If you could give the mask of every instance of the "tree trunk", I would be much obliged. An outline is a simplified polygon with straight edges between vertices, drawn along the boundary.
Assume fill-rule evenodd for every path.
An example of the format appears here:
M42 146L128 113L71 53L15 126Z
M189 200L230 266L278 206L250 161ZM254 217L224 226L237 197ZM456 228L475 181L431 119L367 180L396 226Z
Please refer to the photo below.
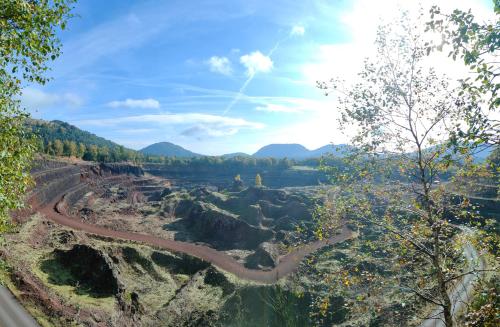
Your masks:
M445 325L447 327L453 327L453 318L451 308L451 301L446 288L446 284L441 266L439 239L439 234L436 229L434 232L434 253L433 264L436 270L437 278L438 285L440 294L442 301L443 313Z
M439 242L439 235L441 226L436 225L437 221L433 211L430 192L431 184L427 179L424 162L423 163L422 151L418 139L415 140L418 148L418 164L420 172L420 181L422 185L424 193L424 204L427 215L428 222L433 231L433 240L434 254L432 258L432 263L436 271L437 276L437 281L443 309L443 314L446 327L453 327L453 318L451 308L451 301L446 288L446 284L443 272L441 266L441 250Z

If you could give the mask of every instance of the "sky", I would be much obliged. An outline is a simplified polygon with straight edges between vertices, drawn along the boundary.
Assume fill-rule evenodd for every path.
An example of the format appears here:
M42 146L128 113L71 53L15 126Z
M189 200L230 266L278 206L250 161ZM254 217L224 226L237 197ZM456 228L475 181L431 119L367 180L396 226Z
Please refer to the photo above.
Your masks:
M371 54L377 25L382 21L389 21L398 15L399 9L429 8L430 4L438 4L444 9L470 9L479 17L488 17L492 12L490 0L424 0L420 3L407 0L306 0L302 1L266 0L229 1L225 0L169 0L162 1L80 0L73 11L77 16L71 19L66 30L59 33L63 46L62 54L51 66L49 75L53 79L45 86L28 85L23 91L22 102L35 118L64 121L133 149L139 149L156 142L169 141L201 154L214 155L236 152L253 153L268 143L300 143L311 150L330 143L348 143L349 136L339 131L335 97L326 97L316 86L316 81L325 81L333 77L349 78L357 73L364 57ZM445 73L452 75L460 69L457 64L442 58L436 61Z

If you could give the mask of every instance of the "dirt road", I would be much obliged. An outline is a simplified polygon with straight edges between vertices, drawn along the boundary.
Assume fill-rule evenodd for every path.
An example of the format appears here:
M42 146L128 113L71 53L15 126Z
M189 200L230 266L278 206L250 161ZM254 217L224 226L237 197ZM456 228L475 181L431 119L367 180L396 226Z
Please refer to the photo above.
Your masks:
M58 224L74 229L101 236L137 242L172 251L183 253L197 257L213 264L221 269L231 273L243 279L264 283L273 283L296 270L300 263L306 256L319 249L327 245L339 243L349 239L355 237L355 233L344 226L341 230L339 234L329 239L318 241L302 246L279 258L279 263L274 269L266 271L260 270L255 270L246 268L230 256L207 246L184 242L165 239L150 235L132 232L112 230L104 227L87 223L78 218L69 216L59 212L55 208L64 195L61 195L47 205L37 210L42 213L49 219Z

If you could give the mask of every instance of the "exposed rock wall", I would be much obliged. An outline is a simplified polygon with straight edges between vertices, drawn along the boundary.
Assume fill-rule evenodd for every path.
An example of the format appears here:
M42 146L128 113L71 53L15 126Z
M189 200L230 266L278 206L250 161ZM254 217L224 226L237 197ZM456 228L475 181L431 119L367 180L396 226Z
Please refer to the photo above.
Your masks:
M72 276L81 286L89 288L93 293L107 295L118 295L123 292L123 287L119 282L117 269L113 269L113 262L107 255L100 251L89 246L81 244L76 244L69 250L54 250L54 256L60 265L69 271Z
M267 229L257 228L238 218L238 216L207 203L187 199L179 202L175 212L176 216L184 217L184 223L188 228L191 234L196 237L198 241L209 243L219 249L244 248L252 249L262 242L273 238L273 232Z
M231 188L233 183L234 177L239 174L244 183L248 185L253 185L255 180L255 176L258 172L263 180L263 184L269 187L276 188L295 186L304 186L317 185L321 183L327 183L327 178L325 174L316 170L273 169L265 170L258 170L253 168L237 169L204 169L197 167L167 167L160 164L145 164L143 167L144 171L153 175L160 176L175 181L178 185L201 184L209 184L225 188Z
M95 186L104 183L103 177L109 177L123 175L143 176L144 173L140 167L127 164L73 164L59 163L56 161L41 161L34 164L37 169L33 172L36 185L31 195L31 202L38 206L42 206L46 205L63 193L68 193L65 198L69 206L75 203L90 189L86 186ZM74 188L73 192L68 192Z
M46 205L55 199L56 196L60 194L65 190L68 190L80 184L81 182L81 177L80 173L68 172L64 171L57 175L52 180L52 176L49 176L45 183L37 185L32 196L34 197L36 205L42 206Z
M35 160L32 166L31 173L34 174L38 172L50 170L67 166L71 165L67 163L67 162L55 160L42 159L38 159L36 160Z
M125 163L101 163L99 166L102 172L112 175L123 174L138 176L143 176L144 172L142 168L141 167Z

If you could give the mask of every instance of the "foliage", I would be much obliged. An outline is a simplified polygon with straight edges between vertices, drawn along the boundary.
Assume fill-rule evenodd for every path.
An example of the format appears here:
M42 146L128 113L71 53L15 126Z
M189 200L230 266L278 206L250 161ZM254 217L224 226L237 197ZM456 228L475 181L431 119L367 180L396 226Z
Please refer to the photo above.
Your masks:
M443 310L446 326L452 326L451 301L449 293L450 284L463 272L456 228L449 221L471 216L472 207L467 200L456 202L439 179L452 164L462 164L468 157L468 148L457 150L454 143L449 141L463 117L463 107L475 103L469 95L451 87L446 79L424 65L427 46L420 32L422 24L419 20L413 21L404 13L399 23L379 26L376 43L378 52L374 58L367 59L357 81L350 87L344 90L345 83L334 79L327 83L319 83L322 89L339 95L339 109L342 115L341 122L343 128L355 134L352 141L357 150L345 158L345 164L339 167L325 167L339 187L328 196L334 207L320 224L328 224L332 216L352 223L365 232L378 229L386 233L366 242L367 250L379 242L379 246L398 263L403 271L411 273L412 278L401 278L399 287L411 291L421 299L438 306ZM459 151L461 156L453 155Z
M38 151L46 154L58 156L75 157L90 161L137 161L139 157L143 157L139 153L85 131L80 130L76 127L61 121L44 122L46 121L29 119L25 123L25 127L28 133L39 138Z
M427 29L442 36L439 43L430 42L426 51L441 50L451 48L448 55L454 59L460 58L476 78L466 78L461 81L464 92L469 93L477 105L464 107L468 127L465 131L459 127L457 136L468 142L484 142L496 144L500 144L500 122L496 119L491 117L491 112L497 111L500 105L500 99L499 95L500 87L499 77L500 71L498 60L500 45L500 4L499 0L493 0L496 19L491 22L478 22L470 10L466 12L457 9L450 14L442 13L439 7L435 6L430 10L431 21L427 23ZM486 102L489 112L482 109L481 102Z
M477 293L472 300L465 317L465 326L470 327L492 327L500 325L500 281L497 275L481 285Z
M23 203L22 196L30 185L29 166L35 147L34 139L27 135L23 127L27 115L20 107L19 97L22 91L23 83L33 83L45 84L48 79L45 75L48 69L47 62L56 58L60 52L60 43L56 35L57 28L64 28L72 6L73 0L36 1L14 0L3 0L0 9L0 157L0 229L5 227L9 211L20 208Z
M0 113L0 142L1 146L0 151L0 231L6 228L8 214L10 210L15 210L22 206L24 193L31 184L29 169L30 160L34 150L33 141L25 136L21 121L26 116L15 108L8 113L4 109ZM5 99L5 103L9 101L9 99ZM13 116L10 114L16 112Z

